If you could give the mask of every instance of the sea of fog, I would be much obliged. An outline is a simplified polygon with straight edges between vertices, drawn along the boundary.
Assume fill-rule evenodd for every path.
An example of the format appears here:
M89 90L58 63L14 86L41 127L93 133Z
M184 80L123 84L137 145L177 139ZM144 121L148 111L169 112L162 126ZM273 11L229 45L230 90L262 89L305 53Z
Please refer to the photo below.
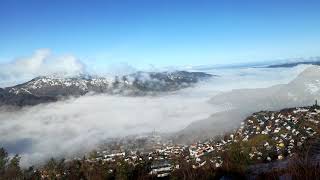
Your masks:
M206 70L207 73L218 75L218 76L186 89L157 96L130 97L103 95L87 95L79 98L31 107L26 107L18 111L7 111L4 107L0 111L0 146L4 146L11 153L19 153L22 157L21 161L22 165L30 165L42 162L51 157L71 157L76 153L89 151L95 148L98 144L111 137L118 137L149 132L155 130L160 132L169 133L181 130L193 122L207 118L215 113L220 112L232 107L230 104L218 105L211 102L210 100L221 93L230 91L234 89L253 88L269 87L278 84L286 84L292 80L307 67L303 65L291 68L219 68ZM232 119L226 123L233 123Z

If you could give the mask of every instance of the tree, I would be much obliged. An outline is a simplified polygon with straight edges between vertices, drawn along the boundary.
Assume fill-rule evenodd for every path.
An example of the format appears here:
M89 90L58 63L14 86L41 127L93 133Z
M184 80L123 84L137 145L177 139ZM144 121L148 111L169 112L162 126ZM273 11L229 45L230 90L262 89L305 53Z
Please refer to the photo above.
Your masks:
M9 160L8 155L8 154L5 150L4 148L0 148L0 177L3 177L5 172L6 166Z
M6 171L4 177L7 179L12 179L10 180L18 179L22 179L23 175L23 174L19 165L20 161L20 157L17 155L15 155L7 164Z
M22 179L23 175L23 174L19 165L20 161L20 157L17 155L16 155L12 158L9 157L8 154L4 148L0 148L0 179L8 179L13 180L18 179Z

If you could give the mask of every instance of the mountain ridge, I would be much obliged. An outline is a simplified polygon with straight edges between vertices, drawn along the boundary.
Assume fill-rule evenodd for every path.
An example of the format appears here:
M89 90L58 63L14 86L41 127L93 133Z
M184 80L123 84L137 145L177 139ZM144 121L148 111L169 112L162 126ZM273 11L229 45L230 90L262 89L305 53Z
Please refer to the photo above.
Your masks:
M318 61L306 61L294 62L290 62L278 64L275 64L266 66L266 68L289 68L294 67L300 65L313 65L320 66L320 60L316 60Z
M136 96L153 95L158 93L174 91L189 87L200 81L213 77L214 75L201 72L173 71L175 72L139 72L132 74L121 76L109 77L102 77L86 75L82 75L74 77L40 76L24 83L2 89L0 89L0 105L22 106L29 105L36 105L42 103L58 101L60 99L72 96L77 97L82 96L90 92L99 94L100 93L125 95L126 96Z

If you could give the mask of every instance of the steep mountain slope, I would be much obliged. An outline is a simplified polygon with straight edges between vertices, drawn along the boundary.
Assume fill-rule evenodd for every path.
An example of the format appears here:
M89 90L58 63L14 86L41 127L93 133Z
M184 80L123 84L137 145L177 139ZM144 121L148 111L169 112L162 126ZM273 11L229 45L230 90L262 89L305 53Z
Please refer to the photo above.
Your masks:
M173 91L188 87L199 81L212 77L212 75L204 73L198 72L174 71L176 72L139 72L121 77L107 78L103 77L81 76L70 78L48 77L38 77L30 81L16 86L6 88L0 90L0 105L11 105L15 106L34 105L41 103L56 101L62 98L73 96L76 97L84 95L90 92L95 93L102 93L126 95L138 95L138 96L162 92Z

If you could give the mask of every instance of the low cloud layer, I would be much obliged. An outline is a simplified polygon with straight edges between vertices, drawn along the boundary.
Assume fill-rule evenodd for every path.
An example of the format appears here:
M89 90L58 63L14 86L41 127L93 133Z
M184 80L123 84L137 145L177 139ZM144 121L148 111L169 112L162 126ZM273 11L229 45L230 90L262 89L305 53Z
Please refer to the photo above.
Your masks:
M39 76L53 75L66 76L71 76L80 74L85 72L85 67L78 59L71 55L57 56L52 55L51 51L47 49L41 49L35 51L30 57L18 58L9 63L5 64L0 64L0 87L11 85L25 81L33 78Z
M2 111L0 115L0 142L4 142L14 150L18 147L25 148L24 152L18 151L24 157L22 163L28 162L34 163L52 156L67 155L71 155L77 152L83 152L95 147L97 143L101 142L108 138L150 132L154 129L163 132L172 132L183 128L193 121L208 117L213 111L211 105L207 103L207 99L199 98L184 98L177 94L173 94L160 97L127 97L100 95L96 96L88 96L61 102L38 106L30 108L26 108L18 112L6 112ZM16 142L16 146L9 143L10 142Z
M186 127L191 123L199 120L206 119L213 114L232 108L232 105L213 101L216 95L236 89L243 88L251 88L268 87L277 84L288 83L307 67L302 66L286 69L254 69L250 68L246 69L219 69L212 70L212 74L217 74L222 76L199 84L197 86L166 94L160 96L148 97L129 97L102 95L90 95L79 98L43 105L28 107L18 111L9 111L2 109L0 113L0 144L8 148L11 153L18 153L22 155L22 165L29 165L44 161L49 158L62 156L69 157L79 152L85 152L95 148L97 144L102 142L108 138L150 132L155 129L162 132L173 132L178 131ZM218 126L222 129L239 122L231 118ZM216 119L212 119L213 125ZM237 101L232 103L241 103Z
M269 79L269 84L269 85L274 84L270 82L276 82L272 78L273 74L278 75L280 84L276 83L272 86L265 87L267 80L259 80L262 82L252 84L252 81L248 81L242 82L239 78L241 84L250 82L250 86L256 86L255 88L234 89L230 91L220 93L212 97L210 101L210 104L220 107L225 107L226 111L214 114L208 118L191 124L185 129L179 132L177 138L178 141L193 141L197 139L201 139L210 137L221 134L239 126L241 121L246 117L255 112L266 110L270 110L273 111L292 107L309 106L313 105L315 101L320 99L320 70L319 66L300 66L295 68L286 68L276 73L276 69L255 69L254 74L265 74L265 79ZM289 78L295 78L287 82L284 81ZM275 73L266 73L271 70ZM258 81L260 76L256 76ZM297 76L297 71L300 74ZM256 85L260 84L259 88ZM279 79L283 76L282 80Z

